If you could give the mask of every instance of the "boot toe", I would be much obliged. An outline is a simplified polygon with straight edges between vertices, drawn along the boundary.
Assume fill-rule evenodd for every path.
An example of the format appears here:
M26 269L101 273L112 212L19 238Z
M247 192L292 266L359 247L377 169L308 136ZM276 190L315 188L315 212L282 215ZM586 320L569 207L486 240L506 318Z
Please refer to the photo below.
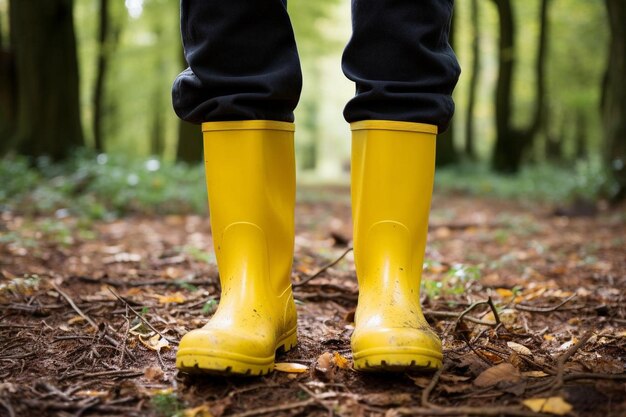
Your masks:
M442 351L441 342L437 335L430 329L400 328L367 328L355 330L352 339L352 347L355 369L362 371L403 371L411 369L431 371L441 368L442 362Z
M224 329L203 329L195 329L186 334L181 340L178 350L176 360L177 369L193 373L223 373L227 374L262 375L272 371L274 362L276 343L271 336L259 334L246 334Z

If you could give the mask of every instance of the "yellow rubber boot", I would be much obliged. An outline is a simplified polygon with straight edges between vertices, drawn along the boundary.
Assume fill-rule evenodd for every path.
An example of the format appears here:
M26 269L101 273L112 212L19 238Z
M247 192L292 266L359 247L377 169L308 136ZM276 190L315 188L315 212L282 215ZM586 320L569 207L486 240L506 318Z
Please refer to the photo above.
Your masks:
M214 315L204 327L187 333L182 339L177 353L176 366L183 371L250 375L262 375L273 371L276 350L280 348L288 350L296 345L296 311L290 282L294 240L295 166L294 158L293 124L275 121L254 120L250 121L212 122L203 124L206 175L212 232L222 290L220 303Z
M369 120L352 123L352 206L354 226L354 252L359 288L358 304L355 315L355 328L351 341L355 369L362 371L403 371L409 369L435 370L442 366L442 351L440 339L430 328L423 315L420 303L420 284L427 234L434 175L436 126L404 122Z

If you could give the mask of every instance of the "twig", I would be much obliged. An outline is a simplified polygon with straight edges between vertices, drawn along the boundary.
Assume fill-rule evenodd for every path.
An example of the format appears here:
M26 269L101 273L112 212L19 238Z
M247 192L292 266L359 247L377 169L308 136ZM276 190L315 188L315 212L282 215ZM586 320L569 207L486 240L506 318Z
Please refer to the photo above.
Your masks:
M475 302L473 303L462 312L461 313L456 320L453 328L455 332L458 328L461 322L465 317L468 314L477 307L484 305L488 305L493 313L495 321L495 324L490 324L496 326L496 327L501 325L501 321L499 315L495 306L490 296L488 300Z
M278 412L283 411L291 410L297 408L307 407L311 405L316 403L315 397L310 399L303 401L293 403L289 403L276 406L272 407L259 408L230 415L230 417L248 417Z
M326 270L335 265L344 258L347 254L353 250L353 248L349 247L335 260L327 264L320 269L312 275L307 277L296 283L291 284L294 287L301 286L316 278L326 271Z
M115 377L128 378L133 377L140 376L144 374L144 372L140 370L128 369L130 370L121 370L103 371L91 373L85 373L81 371L78 371L60 378L60 380L73 378L79 376L84 378L101 377L99 376Z
M438 382L440 378L442 373L451 367L449 362L448 362L434 374L429 384L422 392L421 399L421 403L422 407L429 408L436 406L430 402L429 398L431 393L434 389Z
M481 416L479 417L493 416L497 417L504 416L527 417L554 417L550 414L538 413L513 407L499 406L493 407L434 407L430 408L416 407L405 407L393 409L397 414L404 415L439 416Z
M455 312L447 311L425 310L423 312L425 316L429 317L438 318L455 318L455 319L459 317L459 313ZM472 316L466 315L463 319L473 323L487 326L494 327L498 325L497 323L490 322L482 320Z
M303 384L298 382L298 386L312 398L315 399L318 404L327 409L328 412L330 417L334 416L334 412L333 408L325 404L319 396L315 393L309 389Z
M626 374L614 374L592 373L571 373L573 374L564 375L562 380L567 381L585 379L595 379L616 380L626 380Z
M13 409L11 404L8 399L0 399L0 405L1 405L8 411L9 415L9 417L16 417L16 415L14 409Z
M109 286L109 291L119 300L123 302L130 311L153 331L158 334L164 339L173 344L178 344L178 342L170 339L165 336L151 324L138 312L132 307L130 305L126 300L119 295Z
M104 279L98 279L85 276L76 276L75 278L85 282L97 284L106 284L115 287L130 287L153 286L163 285L168 286L179 286L188 285L199 286L216 284L216 280L212 279L177 280L168 280L164 279L143 281L129 281Z
M589 330L572 346L558 358L557 365L557 372L555 377L555 381L553 390L559 389L563 386L564 380L565 362L570 358L588 341L593 334L593 330Z
M70 305L74 310L77 313L93 327L96 331L100 330L98 326L93 319L92 319L87 315L78 307L70 296L59 288L59 287L54 281L50 281L52 285L55 289Z
M520 304L516 304L515 307L517 310L536 313L548 313L556 311L570 301L576 297L576 294L574 294L569 297L560 303L554 306L550 307L533 307Z

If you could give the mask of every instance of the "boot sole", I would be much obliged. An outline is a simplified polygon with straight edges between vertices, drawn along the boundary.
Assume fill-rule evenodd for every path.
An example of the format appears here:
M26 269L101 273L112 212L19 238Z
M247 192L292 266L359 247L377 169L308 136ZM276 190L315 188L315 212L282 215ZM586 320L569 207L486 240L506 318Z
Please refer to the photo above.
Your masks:
M402 349L377 348L359 352L354 352L353 356L354 360L354 369L363 372L403 372L408 371L431 372L438 370L442 367L442 353L426 349L416 348L408 350L406 348Z
M224 352L208 349L204 352L193 349L184 349L178 351L176 358L176 367L181 371L193 374L209 374L227 376L261 376L271 373L274 369L275 355L267 358L261 358L237 354L232 352ZM280 351L287 352L297 345L297 335L295 327L280 339L275 350L276 352Z

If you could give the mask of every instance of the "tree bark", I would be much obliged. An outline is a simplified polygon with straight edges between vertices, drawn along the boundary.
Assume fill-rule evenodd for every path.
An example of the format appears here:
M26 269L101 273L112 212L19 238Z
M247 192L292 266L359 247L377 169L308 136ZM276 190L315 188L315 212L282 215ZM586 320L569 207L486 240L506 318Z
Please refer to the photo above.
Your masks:
M540 31L536 62L536 92L533 117L527 128L519 129L513 127L511 122L512 104L512 94L515 54L515 23L514 12L510 0L492 0L495 2L500 20L499 59L499 69L496 90L496 126L497 136L492 158L492 167L499 172L517 173L521 167L524 151L529 148L542 125L545 93L545 60L547 48L547 38L549 18L549 0L542 0L540 15Z
M68 157L73 149L84 145L80 117L79 94L79 81L75 34L73 24L73 0L12 0L10 4L11 34L14 45L17 79L17 106L15 138L18 152L33 157L47 155L54 160L60 160Z
M469 83L468 101L467 108L465 130L465 155L472 160L476 159L474 127L474 112L480 75L481 62L480 57L480 38L479 11L478 0L471 0L471 15L470 19L471 23L472 49L472 58L471 77Z
M16 79L14 55L10 36L5 39L3 29L4 28L0 28L0 156L5 154L11 147L11 139L13 135L15 126L16 88L15 90Z
M104 152L103 121L106 96L105 84L108 67L110 47L109 34L109 24L110 20L109 9L109 0L99 0L100 9L99 16L98 51L97 62L97 73L93 96L93 107L94 111L93 122L94 148L99 152Z
M604 148L605 162L618 186L613 198L614 202L626 199L626 79L624 75L626 71L626 27L624 23L626 19L626 0L606 0L611 36L609 51L609 59L605 79L602 104L602 118L604 129Z
M497 136L492 159L493 170L504 172L517 171L518 167L517 157L519 142L511 127L511 100L512 80L514 68L514 32L515 34L513 11L509 0L494 0L498 11L499 19L498 77L496 87L495 110Z

